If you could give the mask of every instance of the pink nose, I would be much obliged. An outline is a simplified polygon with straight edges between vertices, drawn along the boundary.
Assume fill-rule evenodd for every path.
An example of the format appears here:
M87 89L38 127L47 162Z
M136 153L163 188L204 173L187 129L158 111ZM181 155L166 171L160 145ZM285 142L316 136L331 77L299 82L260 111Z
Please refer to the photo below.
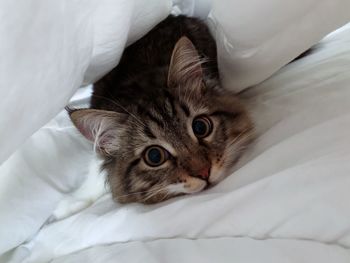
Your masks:
M207 167L203 169L198 172L197 176L203 178L203 179L207 179L209 177L210 173L210 167Z

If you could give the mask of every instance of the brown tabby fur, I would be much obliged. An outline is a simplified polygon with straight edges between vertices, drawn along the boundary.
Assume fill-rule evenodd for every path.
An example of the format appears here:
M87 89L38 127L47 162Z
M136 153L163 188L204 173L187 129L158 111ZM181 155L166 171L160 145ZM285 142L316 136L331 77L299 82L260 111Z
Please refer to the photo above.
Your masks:
M123 203L133 202L156 203L178 195L196 193L222 180L231 170L252 138L253 125L245 109L234 94L220 87L216 59L216 45L205 24L195 18L169 16L141 39L126 49L118 66L96 83L91 101L91 109L70 110L70 117L80 132L87 138L95 143L96 150L104 160L103 168L107 171L109 184L114 198ZM144 160L145 149L153 145L162 146L170 155L165 163L157 167L150 167ZM212 121L213 131L205 138L197 138L192 130L192 121L198 116L205 116ZM207 179L198 175L204 167L210 167L210 175Z

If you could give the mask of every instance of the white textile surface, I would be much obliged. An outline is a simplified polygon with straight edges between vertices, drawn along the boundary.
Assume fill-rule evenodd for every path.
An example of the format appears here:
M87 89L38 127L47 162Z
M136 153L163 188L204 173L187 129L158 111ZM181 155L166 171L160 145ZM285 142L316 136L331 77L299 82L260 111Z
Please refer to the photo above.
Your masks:
M0 135L0 164L6 160L26 139L51 119L63 108L80 85L92 83L116 66L126 45L136 41L170 13L181 13L207 19L209 13L209 23L217 42L219 67L223 83L227 88L238 91L263 81L327 34L350 20L350 0L295 0L286 2L278 0L143 0L62 0L58 1L36 0L1 0L0 5Z
M89 201L98 198L91 205L78 211L71 210L77 204L72 189L82 185L88 173L91 157L88 153L90 145L75 133L70 124L63 121L65 117L59 116L55 124L41 129L23 149L18 151L2 169L1 173L17 168L19 181L11 176L6 177L20 196L11 200L0 199L0 210L9 206L19 208L6 218L0 217L1 234L1 244L2 252L20 242L11 240L11 236L26 231L27 242L0 258L5 262L89 262L279 262L350 262L350 139L350 24L329 36L319 44L311 55L289 64L268 80L242 93L257 123L257 141L242 160L238 170L214 188L195 195L173 199L160 204L149 206L134 204L121 206L114 203L108 193L97 198L96 193L81 190ZM38 163L33 182L21 176L22 169ZM42 150L41 154L34 154L34 146ZM56 152L54 158L40 159ZM38 231L38 227L44 223L46 218L48 222ZM34 142L45 139L45 145ZM29 230L19 223L22 219ZM67 194L74 200L66 201ZM56 206L56 212L49 218ZM72 162L67 170L68 162Z
M252 86L260 83L265 80L286 64L316 43L329 33L350 21L350 1L346 0L295 0L291 1L269 0L232 0L228 1L212 0L212 10L210 16L212 31L216 37L218 49L218 56L219 68L223 83L226 87L238 92Z
M102 76L117 64L126 44L139 38L170 13L172 0L61 0L57 1L37 0L0 0L0 145L0 164L8 158L25 140L62 110L72 96L84 81L91 82Z

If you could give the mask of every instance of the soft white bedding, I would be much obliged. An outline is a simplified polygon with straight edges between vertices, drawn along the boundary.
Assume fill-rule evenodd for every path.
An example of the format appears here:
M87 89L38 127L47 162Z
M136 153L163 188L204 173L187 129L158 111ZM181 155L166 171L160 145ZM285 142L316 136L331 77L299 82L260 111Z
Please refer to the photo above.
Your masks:
M56 1L37 0L1 0L0 5L0 113L0 165L36 131L59 113L83 82L90 83L102 76L117 64L126 45L142 36L155 25L170 13L172 1L168 0L63 0Z
M350 0L296 0L285 2L278 0L99 0L62 0L58 1L36 0L1 0L0 5L0 113L0 165L14 152L36 131L55 116L65 105L82 83L92 83L116 66L125 47L142 36L171 12L191 15L207 19L217 43L219 68L224 85L237 92L263 81L291 60L332 31L350 21Z
M25 243L0 258L6 262L144 262L350 262L350 102L350 24L329 36L319 44L311 55L287 65L271 78L243 94L257 123L257 141L241 162L238 170L214 188L196 195L173 199L157 205L147 206L136 204L120 206L111 200L110 194L104 194L88 208L75 212L76 208L82 208L102 193L91 193L83 183L90 169L88 165L93 159L90 154L90 145L74 131L64 115L60 115L28 141L22 150L12 156L0 172L7 175L7 180L13 183L11 191L24 191L20 198L8 200L0 197L0 211L14 207L12 214L2 215L0 232L1 240L0 248L5 251L27 239ZM30 179L20 175L26 167L29 157L34 163L42 160L43 166ZM13 230L24 217L29 218L26 229ZM17 165L18 176L10 177L7 168ZM103 177L90 178L94 186ZM83 184L83 188L74 196L71 192ZM45 225L41 227L55 209L55 213ZM39 147L37 154L33 154L32 147ZM35 144L35 140L44 140L45 143Z

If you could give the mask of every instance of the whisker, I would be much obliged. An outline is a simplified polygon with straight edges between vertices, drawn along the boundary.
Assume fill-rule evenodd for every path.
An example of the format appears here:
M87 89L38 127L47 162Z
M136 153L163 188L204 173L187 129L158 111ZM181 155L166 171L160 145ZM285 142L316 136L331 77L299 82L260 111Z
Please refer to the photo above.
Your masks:
M150 194L154 192L158 192L157 191L165 189L164 187L163 189L163 185L161 189L156 188L156 189L147 190L143 191L135 192L128 194L115 196L116 198L129 196L134 195L145 193L150 193Z
M170 195L170 192L166 192L164 196L161 200L162 201L166 200Z
M229 146L231 146L235 143L240 139L241 139L242 136L251 136L252 134L251 132L247 132L251 129L249 128L248 128L244 130L240 133L230 142Z
M153 197L165 189L159 189L157 190L152 192L147 196L144 198L144 201L146 201L151 198Z
M151 193L142 200L145 201L146 201L153 197L162 191L166 190L164 189L166 188L162 186L162 188L158 189L158 190Z
M225 152L225 156L228 157L222 162L222 166L225 167L227 167L231 165L231 160L234 155L238 155L244 152L244 151L248 146L243 143L244 144L239 145L239 142L242 142L247 141L253 137L254 135L254 131L249 128L248 128L243 131L230 142L226 148ZM236 143L238 144L237 147L231 147Z

